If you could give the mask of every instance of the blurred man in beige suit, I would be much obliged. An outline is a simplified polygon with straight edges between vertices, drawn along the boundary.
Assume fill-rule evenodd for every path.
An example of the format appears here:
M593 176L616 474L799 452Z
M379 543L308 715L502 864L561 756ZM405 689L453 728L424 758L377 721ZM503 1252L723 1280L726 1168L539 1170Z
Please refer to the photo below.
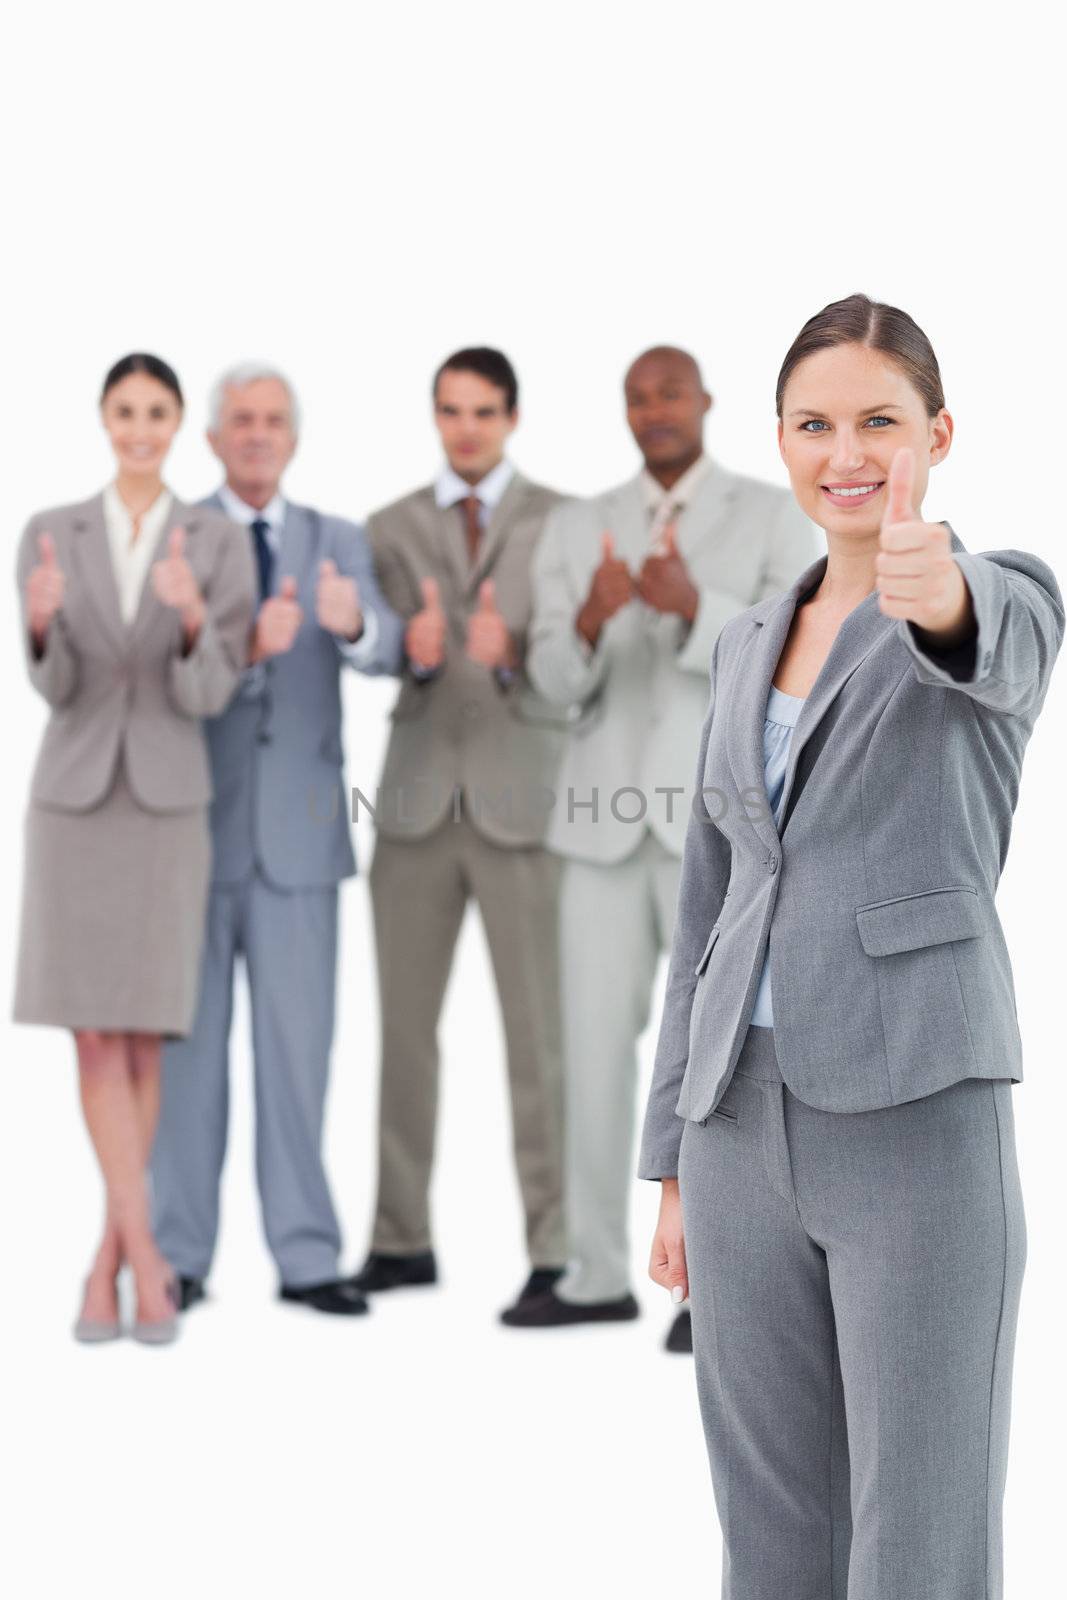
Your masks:
M814 531L787 491L728 472L703 452L703 423L712 403L694 358L682 350L659 346L636 359L625 378L626 417L644 462L638 477L600 497L563 504L552 514L534 562L535 608L528 663L531 680L548 700L580 709L560 773L548 844L565 860L560 900L570 1269L561 1282L507 1315L522 1327L630 1319L640 1311L631 1290L628 1228L637 1070L636 1043L646 1026L660 953L669 951L699 735L707 708L711 647L726 620L787 586L817 553ZM688 1312L671 1329L669 1348L690 1349Z
M527 480L506 460L505 446L518 420L516 375L501 352L480 347L454 353L434 377L434 412L447 463L435 481L370 517L368 530L383 593L406 623L406 657L376 809L377 841L370 877L378 955L382 1040L378 1200L370 1254L355 1283L369 1292L436 1282L428 1197L434 1151L438 1082L437 1023L467 902L476 900L485 926L503 1017L518 1173L531 1271L519 1300L537 1296L558 1279L564 1261L557 925L559 862L543 841L561 749L563 717L532 690L524 669L531 604L530 564L546 515L560 496Z

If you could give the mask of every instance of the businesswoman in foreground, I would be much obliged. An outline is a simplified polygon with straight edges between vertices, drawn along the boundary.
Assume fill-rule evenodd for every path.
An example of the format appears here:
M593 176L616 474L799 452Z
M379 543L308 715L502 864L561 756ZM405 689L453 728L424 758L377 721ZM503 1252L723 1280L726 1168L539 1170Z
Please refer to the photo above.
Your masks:
M761 602L725 625L712 652L712 704L703 730L662 1026L643 1139L641 1176L663 1180L652 1277L691 1299L698 1388L724 1540L724 1600L986 1600L1002 1595L1000 1521L1008 1439L1011 1361L1026 1241L1009 1087L1023 1075L1010 965L994 903L1024 756L1065 628L1057 580L1043 560L1013 549L971 555L948 526L921 520L928 470L948 454L953 430L928 340L906 314L857 295L824 309L804 327L784 361L777 393L781 447L800 506L826 530L828 549L783 595Z
M136 1337L147 1343L166 1343L176 1331L173 1277L151 1235L145 1171L159 1107L160 1036L186 1034L192 1024L209 874L208 771L199 718L220 712L235 687L245 657L254 586L251 552L241 532L219 515L180 504L161 481L163 463L182 416L181 388L169 366L140 353L119 361L105 379L100 410L117 462L116 480L95 498L32 517L22 537L17 566L28 674L51 708L35 770L26 821L22 921L14 1014L17 1021L65 1026L74 1033L83 1112L106 1185L106 1221L74 1333L89 1343L120 1333L115 1278L124 1259L133 1270L137 1295Z

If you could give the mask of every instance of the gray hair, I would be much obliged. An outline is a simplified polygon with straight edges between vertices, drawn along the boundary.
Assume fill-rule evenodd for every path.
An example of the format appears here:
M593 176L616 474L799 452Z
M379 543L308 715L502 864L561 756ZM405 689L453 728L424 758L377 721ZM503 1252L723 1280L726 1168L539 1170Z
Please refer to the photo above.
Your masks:
M212 387L209 398L209 428L216 431L220 424L226 389L230 387L242 387L258 381L270 379L280 382L286 390L290 402L292 426L295 434L300 434L301 416L299 403L294 387L286 375L277 368L265 362L246 361L235 365L223 372Z

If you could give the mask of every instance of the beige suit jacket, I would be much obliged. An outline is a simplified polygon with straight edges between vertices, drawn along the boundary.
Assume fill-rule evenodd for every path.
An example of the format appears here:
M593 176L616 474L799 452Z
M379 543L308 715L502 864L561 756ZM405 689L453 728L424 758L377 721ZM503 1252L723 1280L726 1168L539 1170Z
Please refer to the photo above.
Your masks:
M421 580L436 578L448 621L445 662L434 678L420 682L407 666L391 716L392 728L376 804L376 826L384 836L398 839L425 837L460 806L481 834L500 845L523 846L542 843L567 714L550 706L535 692L525 672L526 643L531 611L530 563L547 515L560 496L515 474L492 514L473 567L468 560L460 508L438 508L431 485L420 489L369 517L368 531L381 586L388 603L406 620L423 606ZM520 669L506 687L492 671L466 657L464 648L469 620L478 603L478 588L486 577L494 580L496 601L519 651Z
M17 579L23 619L23 640L30 679L52 708L32 777L32 802L66 811L89 811L107 794L120 752L136 799L150 811L179 811L207 804L213 795L201 718L221 713L232 695L244 663L257 589L248 533L215 512L174 501L152 559L162 559L171 530L180 525L187 532L185 552L204 597L207 614L195 647L185 655L178 614L157 600L149 571L131 624L122 621L105 524L102 495L87 501L34 515L23 532L18 555ZM38 559L40 533L50 532L66 583L64 606L50 627L42 656L34 654L26 618L26 583Z

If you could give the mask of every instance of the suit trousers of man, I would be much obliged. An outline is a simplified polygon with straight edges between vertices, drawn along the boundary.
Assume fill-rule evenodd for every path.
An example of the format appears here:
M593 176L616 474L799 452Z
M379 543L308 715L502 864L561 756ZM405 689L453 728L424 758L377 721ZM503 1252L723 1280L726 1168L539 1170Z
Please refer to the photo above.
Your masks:
M534 1266L559 1266L565 1259L562 1206L562 1112L557 945L559 861L541 846L504 847L490 841L472 825L462 805L427 836L407 841L378 836L370 876L376 935L382 1035L382 1064L379 1137L379 1190L371 1248L388 1254L411 1254L431 1247L429 1193L435 1146L439 1070L437 1026L467 901L475 899L482 917L503 1018L513 1126L513 1143L530 1258Z
M283 1284L302 1287L337 1279L340 1232L321 1158L322 1122L334 1025L338 903L336 886L288 891L272 888L256 870L243 884L211 890L202 964L199 1009L191 1035L165 1046L161 1117L151 1166L155 1233L162 1253L182 1275L206 1278L213 1257L219 1219L219 1188L227 1137L229 1090L228 1051L236 956L243 953L248 977L254 1059L256 1167L264 1229Z
M659 957L671 946L681 863L647 827L636 850L620 862L604 864L569 858L565 863L561 891L560 944L564 1047L566 1183L569 1267L556 1292L571 1302L589 1303L621 1297L631 1290L629 1213L634 1184L634 1129L638 1073L637 1042L647 1026Z
M724 1542L724 1600L1001 1600L1001 1502L1005 1483L1013 1348L1026 1245L1009 1079L966 1079L930 1096L866 1113L826 1113L797 1100L781 1081L772 1029L750 1026L729 1085L716 1109L701 1123L685 1121L679 1165L698 1390Z

